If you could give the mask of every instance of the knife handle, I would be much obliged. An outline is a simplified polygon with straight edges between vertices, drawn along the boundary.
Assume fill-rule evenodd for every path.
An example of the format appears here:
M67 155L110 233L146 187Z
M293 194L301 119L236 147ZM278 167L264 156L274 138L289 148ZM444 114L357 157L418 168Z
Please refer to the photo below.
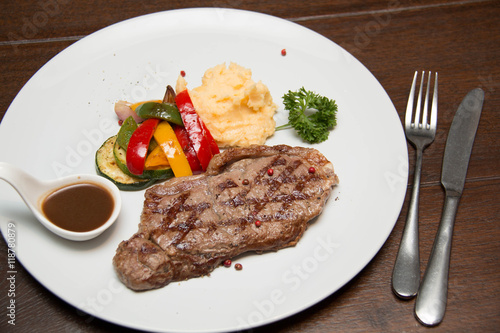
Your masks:
M446 197L441 220L426 270L417 297L415 307L415 314L418 320L423 324L427 326L434 326L439 324L442 320L446 311L449 266L451 250L453 229L460 196L451 196L447 195Z
M421 148L416 148L416 162L413 182L413 186L408 213L400 245L393 270L392 279L392 291L399 297L405 299L413 298L417 294L419 286L420 280L419 233L418 223L419 219L419 198L421 171L422 165L423 152Z

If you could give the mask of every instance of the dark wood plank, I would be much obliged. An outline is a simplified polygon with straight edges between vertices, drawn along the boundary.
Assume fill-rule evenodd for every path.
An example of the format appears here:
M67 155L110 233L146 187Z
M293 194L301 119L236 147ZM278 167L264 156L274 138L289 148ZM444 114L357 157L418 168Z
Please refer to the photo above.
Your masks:
M123 1L99 1L75 3L67 0L43 0L38 2L22 1L4 1L0 3L0 12L4 13L0 27L0 41L18 42L24 40L54 38L86 35L100 29L117 22L138 16L161 11L176 9L199 7L210 7L235 8L260 12L288 19L301 19L305 17L331 15L343 16L358 12L363 13L389 10L394 7L424 7L440 5L441 0L423 0L416 2L404 3L398 0L389 1L371 0L354 0L318 1L314 4L303 1L292 1L282 2L278 1L240 0L218 0L214 1L188 0L159 1L151 2L127 0Z
M0 96L0 122L12 101L29 79L47 62L58 53L73 43L72 41L66 41L62 42L45 43L37 44L11 45L0 45L0 74L0 86L3 90Z

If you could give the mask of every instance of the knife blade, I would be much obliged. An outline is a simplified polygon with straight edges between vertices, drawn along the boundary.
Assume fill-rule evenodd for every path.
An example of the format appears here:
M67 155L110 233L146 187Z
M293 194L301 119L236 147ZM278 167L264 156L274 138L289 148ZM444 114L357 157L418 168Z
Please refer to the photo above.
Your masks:
M469 92L461 102L452 122L446 143L442 169L441 182L445 190L446 196L441 219L429 260L417 297L415 305L415 314L417 318L423 325L430 326L438 325L443 319L446 310L448 283L449 264L451 251L452 236L456 213L464 186L471 153L477 130L484 100L484 91L478 88Z
M461 195L464 185L470 157L478 125L485 93L479 88L469 92L460 105L454 118L450 130L449 135L447 139L443 161L441 182L449 195Z

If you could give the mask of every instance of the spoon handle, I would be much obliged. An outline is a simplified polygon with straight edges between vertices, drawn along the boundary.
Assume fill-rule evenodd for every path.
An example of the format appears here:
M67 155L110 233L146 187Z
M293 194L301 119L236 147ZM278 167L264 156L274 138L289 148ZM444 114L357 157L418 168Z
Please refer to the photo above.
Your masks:
M27 205L31 208L31 203L36 202L39 193L35 193L37 192L32 189L37 189L37 185L40 183L36 179L24 171L8 163L0 162L0 179L3 179L16 189Z

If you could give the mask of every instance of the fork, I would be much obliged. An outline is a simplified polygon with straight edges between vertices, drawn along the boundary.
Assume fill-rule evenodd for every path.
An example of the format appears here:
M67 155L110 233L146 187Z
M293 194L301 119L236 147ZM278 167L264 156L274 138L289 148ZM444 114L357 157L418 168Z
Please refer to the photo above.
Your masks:
M409 299L416 295L420 284L420 277L418 223L418 212L420 183L423 153L424 149L432 143L435 137L437 122L438 77L437 71L435 75L434 90L432 100L432 107L429 114L429 100L432 72L428 73L426 92L424 103L422 109L423 88L424 84L425 70L422 74L418 96L415 109L413 106L414 102L418 71L416 71L413 78L406 110L405 121L405 132L408 141L413 144L416 149L416 159L412 193L406 222L392 275L392 288L394 293L400 298Z

